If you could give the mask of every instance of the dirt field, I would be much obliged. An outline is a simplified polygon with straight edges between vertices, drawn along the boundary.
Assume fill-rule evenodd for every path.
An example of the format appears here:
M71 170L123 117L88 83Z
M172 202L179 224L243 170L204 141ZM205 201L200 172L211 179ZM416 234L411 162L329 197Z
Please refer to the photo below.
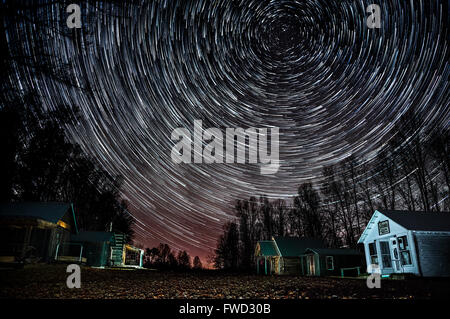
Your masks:
M245 299L254 298L268 298L272 299L297 298L305 299L328 298L358 299L363 298L400 298L404 299L417 298L450 298L450 281L439 279L430 280L420 279L396 280L382 280L380 289L368 289L365 280L357 279L319 278L284 276L266 276L226 275L211 271L184 274L180 273L160 272L152 270L121 270L81 268L81 289L69 289L66 285L66 279L68 275L65 265L30 265L18 270L6 269L0 269L0 298L158 298L241 298Z

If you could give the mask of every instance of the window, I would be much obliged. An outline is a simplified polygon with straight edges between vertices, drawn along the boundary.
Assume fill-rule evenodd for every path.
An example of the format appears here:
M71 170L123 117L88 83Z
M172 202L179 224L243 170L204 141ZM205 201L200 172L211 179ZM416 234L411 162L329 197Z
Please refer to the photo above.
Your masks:
M389 242L385 241L380 241L380 247L382 263L384 268L388 268L392 267L391 256L389 246Z
M406 236L401 236L403 237L399 237L398 240L399 248L401 251L404 250L408 249L408 244Z
M386 221L380 221L378 224L378 231L380 236L383 235L388 234L390 233L389 220L384 220Z
M400 252L400 258L402 265L410 265L412 264L409 247L408 243L407 236L403 236L398 238L398 244Z
M327 271L328 270L334 270L334 263L333 256L326 256Z
M376 251L375 242L373 243L369 243L369 253L371 258L371 264L375 264L378 265L378 256Z

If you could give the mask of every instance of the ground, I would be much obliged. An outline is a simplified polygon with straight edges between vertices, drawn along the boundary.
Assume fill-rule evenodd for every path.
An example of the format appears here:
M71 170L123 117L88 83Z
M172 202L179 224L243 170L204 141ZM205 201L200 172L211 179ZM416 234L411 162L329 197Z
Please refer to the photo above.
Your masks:
M96 269L82 266L81 273L81 289L69 289L66 285L67 276L66 265L28 265L21 269L0 269L0 298L152 298L244 298L268 298L272 299L299 298L304 299L327 298L341 298L345 299L366 298L450 298L450 281L446 279L429 279L383 280L380 289L369 289L366 285L366 280L359 279L323 278L288 276L267 276L223 274L213 271L206 271L199 273L184 273L162 272L154 270L130 270Z

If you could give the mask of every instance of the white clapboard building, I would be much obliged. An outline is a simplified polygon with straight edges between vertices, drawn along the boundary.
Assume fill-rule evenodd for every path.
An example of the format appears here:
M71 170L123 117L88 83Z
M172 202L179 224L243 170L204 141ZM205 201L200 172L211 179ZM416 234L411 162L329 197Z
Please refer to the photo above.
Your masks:
M358 242L364 244L368 273L380 272L385 275L408 273L426 277L450 277L450 212L426 212L402 211L376 210Z

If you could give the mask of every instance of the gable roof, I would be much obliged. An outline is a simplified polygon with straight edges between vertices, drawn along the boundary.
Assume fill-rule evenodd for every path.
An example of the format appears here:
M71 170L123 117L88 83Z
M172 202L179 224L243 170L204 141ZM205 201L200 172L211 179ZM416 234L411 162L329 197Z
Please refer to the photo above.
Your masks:
M406 229L417 231L439 231L446 232L450 231L450 212L434 212L412 211L384 210L376 210L370 220L357 243L363 243L376 219L380 213Z
M36 218L44 220L52 223L56 223L64 216L71 206L72 205L68 203L54 202L19 202L15 203L4 203L0 204L0 217L15 217Z
M307 248L324 248L325 246L321 240L312 238L285 237L275 237L274 239L277 246L282 256L289 257L294 257L298 256L303 255Z
M383 210L379 210L382 214L409 230L426 231L450 231L450 212L433 212L411 211L401 211Z
M362 255L362 253L357 250L353 249L343 248L309 248L305 251L308 252L312 252L316 253L320 255L332 255L330 256L345 255L347 256L352 255Z
M263 256L279 256L279 254L275 245L275 242L273 241L259 241L258 243L260 247L260 254Z
M91 231L84 231L72 236L71 237L71 241L78 242L92 242L96 243L101 242L111 242L113 245L115 242L114 234L113 232Z

